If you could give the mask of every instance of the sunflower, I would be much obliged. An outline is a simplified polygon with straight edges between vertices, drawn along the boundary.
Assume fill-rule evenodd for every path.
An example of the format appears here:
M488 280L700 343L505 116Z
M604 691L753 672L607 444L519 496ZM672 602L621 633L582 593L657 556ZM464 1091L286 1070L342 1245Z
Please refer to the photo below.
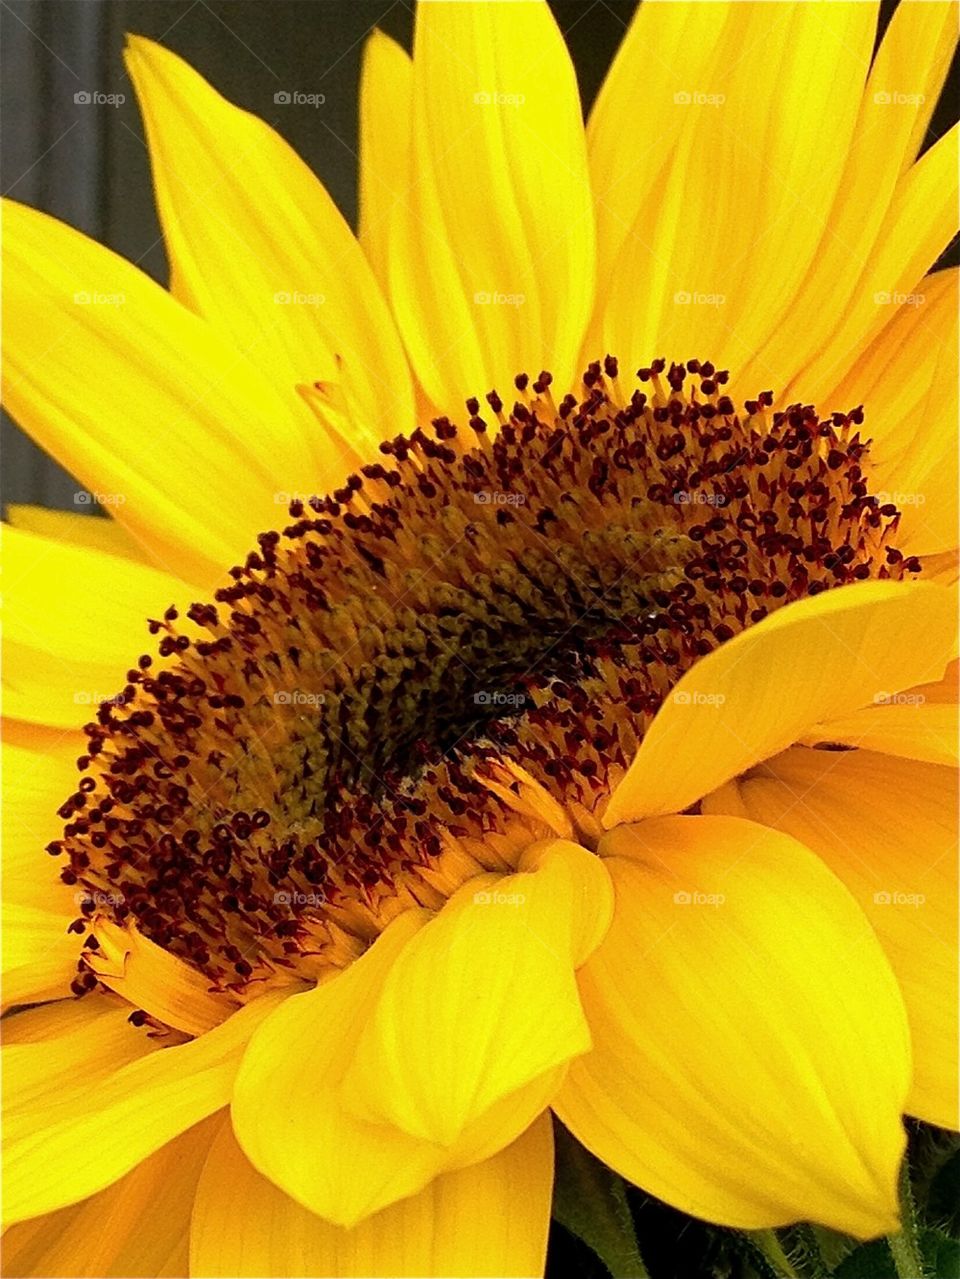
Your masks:
M13 508L7 532L7 864L5 1106L6 1274L19 1275L541 1274L554 1176L550 1110L611 1169L690 1215L745 1230L811 1220L864 1239L897 1230L904 1113L955 1126L955 606L955 270L926 276L955 227L956 128L916 158L954 46L954 5L901 3L874 57L875 4L660 4L642 3L583 131L573 68L545 4L421 4L412 56L376 32L364 54L359 244L309 171L271 128L226 102L171 51L132 37L127 66L140 98L172 277L170 292L60 222L11 202L5 208L8 409L113 519Z

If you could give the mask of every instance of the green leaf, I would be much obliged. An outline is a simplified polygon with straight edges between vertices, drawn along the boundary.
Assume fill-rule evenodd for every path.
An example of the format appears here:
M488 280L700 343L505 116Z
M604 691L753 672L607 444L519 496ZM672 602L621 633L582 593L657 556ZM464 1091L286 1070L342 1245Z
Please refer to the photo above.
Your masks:
M960 1274L960 1243L940 1231L933 1229L926 1229L922 1231L920 1240L926 1272L935 1279L956 1279Z
M553 1216L561 1225L591 1248L607 1267L614 1279L650 1279L637 1247L636 1235L623 1180L586 1150L559 1122L555 1120L556 1166L553 1202Z
M835 1279L898 1279L892 1255L886 1241L879 1239L856 1248L839 1266L835 1272Z

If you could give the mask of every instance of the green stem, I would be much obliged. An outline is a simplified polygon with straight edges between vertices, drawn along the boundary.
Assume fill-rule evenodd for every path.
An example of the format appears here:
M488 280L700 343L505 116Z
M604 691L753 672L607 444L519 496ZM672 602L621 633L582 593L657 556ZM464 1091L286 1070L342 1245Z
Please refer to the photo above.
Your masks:
M784 1279L799 1279L797 1272L791 1264L783 1249L779 1239L773 1229L750 1231L750 1237L758 1249Z
M925 1279L924 1269L918 1239L918 1229L911 1186L908 1159L904 1157L901 1167L899 1184L902 1228L900 1232L886 1237L893 1258L898 1279Z

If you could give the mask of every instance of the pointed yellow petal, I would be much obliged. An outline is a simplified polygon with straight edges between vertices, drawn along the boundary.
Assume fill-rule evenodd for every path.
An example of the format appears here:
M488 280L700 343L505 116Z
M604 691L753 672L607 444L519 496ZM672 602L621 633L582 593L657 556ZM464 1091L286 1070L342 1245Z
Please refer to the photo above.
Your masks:
M903 291L910 293L941 251L924 243L931 228L950 218L938 195L927 209L918 210L915 226L904 220L896 245L889 243L895 217L891 210L914 180L912 164L932 105L936 102L956 40L957 14L955 0L945 3L903 4L896 8L867 79L852 141L834 203L824 222L825 231L807 275L792 298L782 320L742 373L742 384L749 388L769 387L781 393L794 375L828 347L839 320L855 298L870 306L874 291L892 288L889 283L866 284L864 265L892 252L901 261L920 248L921 265ZM827 385L815 387L801 378L796 393L807 402L831 388ZM949 202L950 174L944 175L948 189L944 194Z
M230 343L129 263L55 219L11 201L4 201L5 406L32 438L72 472L150 552L159 567L209 587L248 550L255 533L274 526L282 510L273 499L277 491L315 492L318 480L308 437L317 430L308 410L282 398Z
M442 411L461 414L464 398L498 385L505 395L516 372L550 369L563 387L571 380L594 291L594 229L584 137L574 70L559 31L546 3L493 4L470 0L455 4L425 4L417 10L413 73L412 190L390 228L390 300L415 371L428 398Z
M63 1036L3 1048L4 1084L9 1089L5 1119L5 1215L11 1222L55 1210L104 1189L180 1133L227 1104L242 1050L253 1029L283 997L265 994L213 1030L185 1044L164 1048L128 1023L129 1004L96 1018Z
M360 103L359 241L383 290L388 288L388 252L390 223L396 207L406 202L410 176L409 154L412 112L412 62L405 50L381 31L375 30L365 44L361 74Z
M44 1278L53 1274L68 1279L152 1279L188 1275L190 1223L197 1183L216 1131L225 1122L225 1116L215 1116L201 1122L147 1158L118 1182L83 1202L11 1227L3 1235L4 1275Z
M350 437L339 441L314 430L315 492L337 487L352 463L351 450L369 453L384 439L411 424L413 405L406 360L387 308L357 242L327 192L287 143L262 121L224 100L203 78L172 52L142 37L130 37L125 58L143 113L159 211L178 295L223 333L268 376L293 410L299 410L295 386L320 380L339 382L349 410Z
M861 403L866 407L865 433L871 440L871 491L901 508L902 516L895 543L905 554L927 555L957 548L957 376L958 270L952 269L936 273L922 282L921 291L902 302L875 341L855 362L838 387L824 401L825 407L845 411Z
M541 1276L544 1267L552 1181L553 1145L549 1119L545 1115L510 1146L486 1162L440 1176L419 1193L381 1211L350 1230L327 1223L292 1200L250 1165L227 1128L216 1140L200 1182L191 1233L191 1273L223 1279L258 1279L265 1275L281 1277L338 1276L342 1279L365 1279L372 1275L423 1277Z
M958 761L958 663L955 659L949 666L943 680L910 688L900 693L883 693L874 704L845 716L813 726L798 739L803 745L834 744L849 745L925 762L957 765Z
M698 29L691 69L685 68L685 47L671 76L654 70L654 91L661 96L654 124L667 109L662 99L670 93L675 124L667 126L667 140L678 138L668 171L648 194L642 181L622 249L601 294L603 344L632 367L659 354L669 359L708 358L737 372L781 317L814 258L843 169L874 42L877 4L840 2L828 5L741 3L725 6L723 29L714 36L714 56L701 61L702 42L710 37L717 22L713 4L686 8L705 11L690 23ZM680 17L662 14L672 6L656 4L645 18L649 27L667 26L669 57ZM655 41L646 52L651 63L660 60ZM634 93L642 99L647 77L641 76Z
M899 1117L910 1080L909 1036L900 995L885 956L858 906L835 877L805 847L778 833L732 817L673 817L619 828L603 838L600 850L615 882L616 914L606 940L578 975L595 1049L573 1063L555 1107L562 1120L597 1156L638 1185L686 1212L730 1227L761 1228L810 1219L862 1237L897 1229L897 1170L906 1140Z
M891 758L868 751L830 752L794 748L774 758L732 788L750 818L790 834L817 853L855 896L882 943L903 993L913 1040L914 1079L906 1109L929 1122L950 1128L958 1127L957 856L957 775L955 769Z
M596 856L565 840L532 849L521 873L500 878L489 876L467 883L435 918L406 946L386 976L378 1002L361 1035L352 1067L344 1081L345 1094L372 1122L389 1123L423 1140L449 1147L491 1107L586 1050L589 1041L576 992L574 969L596 946L609 922L612 901L609 880ZM537 1035L530 1035L531 1018L537 1025Z
M5 641L4 697L6 714L35 722L77 728L94 718L99 703L123 692L127 672L150 643L146 619L160 616L171 603L186 604L192 590L182 580L133 560L6 526L3 535L6 586L4 601Z
M958 160L960 156L960 126L956 125L939 139L900 180L873 250L841 320L809 365L802 369L786 389L785 397L797 396L816 403L868 347L886 323L891 301L914 298L924 290L923 278L956 233L958 216Z
M597 279L605 286L639 212L659 185L674 157L681 136L694 122L682 97L688 87L709 85L723 27L734 18L734 6L725 3L691 4L659 3L655 1L639 5L591 110L586 134L597 225ZM602 311L608 301L602 286L598 296L598 309ZM599 358L594 350L589 358Z
M44 507L21 504L8 504L7 519L13 527L41 535L52 540L79 546L117 556L139 560L143 559L143 551L127 531L114 519L49 509ZM89 495L83 490L81 506L87 506Z
M895 693L943 674L955 643L955 598L948 589L925 583L875 582L845 586L786 606L701 659L683 676L658 712L626 774L612 796L602 821L608 827L644 816L680 811L736 774L796 742L814 724L873 704L878 693Z

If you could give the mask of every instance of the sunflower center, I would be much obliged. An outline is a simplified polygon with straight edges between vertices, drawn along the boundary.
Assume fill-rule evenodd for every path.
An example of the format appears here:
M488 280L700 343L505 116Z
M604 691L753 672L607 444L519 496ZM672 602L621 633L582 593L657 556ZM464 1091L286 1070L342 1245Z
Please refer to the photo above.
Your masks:
M821 419L809 405L774 413L769 392L737 409L725 392L726 375L701 362L641 369L628 395L611 357L585 372L580 394L554 402L550 374L517 378L512 410L494 393L468 403L466 428L445 419L381 445L381 457L331 495L293 503L287 527L266 533L214 600L150 622L159 653L141 657L120 697L99 707L77 791L63 804L64 838L49 847L69 860L62 877L86 893L76 927L95 948L98 916L129 924L203 973L221 991L315 975L358 954L397 911L415 903L435 906L472 873L511 867L524 846L565 823L586 844L596 839L601 811L665 695L695 659L784 603L856 580L916 574L922 566L893 547L900 513L868 492L861 410ZM97 984L81 959L77 993Z

